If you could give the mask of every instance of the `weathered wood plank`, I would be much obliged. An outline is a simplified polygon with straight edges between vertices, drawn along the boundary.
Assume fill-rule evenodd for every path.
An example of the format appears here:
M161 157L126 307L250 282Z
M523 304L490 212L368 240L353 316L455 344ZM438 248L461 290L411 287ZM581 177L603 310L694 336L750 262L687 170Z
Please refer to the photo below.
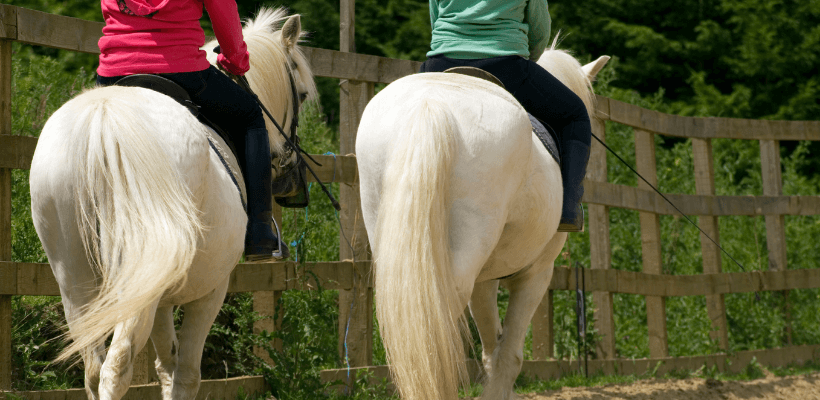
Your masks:
M754 359L762 365L768 367L781 367L791 364L802 365L812 361L820 360L820 345L806 345L763 350L742 351L731 354L718 354L703 356L630 359L589 360L588 364L589 374L643 375L656 369L656 374L660 375L677 370L695 371L703 366L714 367L720 372L739 373ZM546 361L524 360L521 373L542 380L552 380L579 373L579 361L555 360ZM370 372L378 379L389 379L389 366L375 366L362 368L325 370L321 372L321 380L326 383L345 379L348 372L354 377L360 372ZM472 359L467 361L471 381L475 383L480 374L480 365Z
M588 204L589 215L590 259L592 269L606 269L611 268L611 254L609 208L603 205ZM595 323L600 339L597 343L596 352L598 358L606 359L614 358L616 353L614 315L614 304L611 292L595 291L593 295ZM593 139L587 175L588 181L607 182L606 149L597 141ZM593 131L600 140L606 141L605 122L595 117L591 122Z
M99 49L97 43L102 35L103 23L56 15L24 8L17 7L17 41L25 43L81 52L99 54Z
M353 285L353 262L328 262L306 263L306 268L298 268L295 262L250 263L238 264L230 276L229 293L246 292L288 290L316 290L320 284L323 289L350 289ZM49 265L44 263L19 263L7 261L0 261L0 295L23 295L60 296L59 288ZM356 263L359 269L369 271L369 260Z
M687 138L722 138L756 140L820 140L820 121L777 121L706 117L686 117L667 114L647 109L612 99L601 101L599 95L598 112L602 118L658 134ZM606 110L602 109L606 105Z
M32 158L39 138L14 135L0 135L0 168L21 169L30 169ZM311 155L321 166L311 163L312 168L323 182L352 183L356 180L357 165L355 156L349 155ZM315 181L311 175L307 178L311 182Z
M714 167L711 139L696 139L692 139L696 192L700 195L715 195ZM720 244L718 218L711 216L701 216L699 220L699 226L705 233L700 235L703 264L703 272L707 274L716 274L722 272L721 257L719 249L706 235L716 242ZM718 343L721 349L728 350L728 329L725 304L723 295L706 295L708 314L714 330L710 331L710 337Z
M727 216L732 215L820 215L820 196L727 196L664 194L687 215ZM584 183L585 189L583 201L590 204L649 212L664 215L678 215L676 211L657 194L649 190L619 185L587 179ZM0 168L29 169L38 138L9 135L0 135ZM327 182L353 183L356 179L357 165L355 155L311 155L323 166L311 165L321 180ZM589 214L594 212L592 207Z
M551 290L547 290L533 317L532 324L532 348L533 358L539 360L546 360L552 358L554 353L554 300L554 292Z
M355 379L360 372L372 374L371 382L378 383L385 379L390 380L390 375L389 366L384 365L380 366L372 366L338 369L323 370L320 374L320 378L323 383L328 383L340 381L344 382L348 380L348 375L351 379ZM482 371L482 367L476 360L466 359L467 374L471 382L477 382L481 375Z
M333 50L307 47L301 47L310 62L312 70L315 76L366 82L383 83L390 83L402 77L419 72L421 62L387 58L369 55L341 52Z
M16 135L5 134L0 137L0 168L21 169L30 169L31 161L38 139L33 137L18 136ZM10 125L7 132L11 131Z
M338 348L341 359L347 361L353 367L372 365L373 307L372 275L369 269L358 269L353 270L353 289L339 291ZM340 198L341 206L340 259L345 260L360 260L369 259L369 245L361 210L361 203L357 178L351 185L340 185ZM340 88L340 150L342 154L354 153L357 130L366 105L374 95L374 86L372 82L364 82L356 80L343 81ZM344 52L356 52L354 26L355 0L340 0L340 50ZM363 64L356 67L362 70L373 70L377 68L377 58L363 60Z
M779 140L761 140L760 145L763 191L763 195L778 196L782 194L782 180ZM765 219L766 231L766 245L768 252L769 269L774 271L785 270L787 266L787 248L785 232L785 217L781 215L766 215ZM784 299L783 312L785 316L785 326L783 334L783 343L789 345L792 341L791 325L788 296L788 291L782 293Z
M319 179L326 183L333 182L351 184L355 182L357 178L357 161L355 155L311 155L314 159L322 165L320 166L311 163L311 166L316 173ZM316 180L310 174L307 181L313 182Z
M588 366L590 375L598 373L629 375L642 375L656 369L656 374L660 375L677 370L685 370L694 371L703 366L714 367L721 372L734 373L739 373L754 359L762 365L768 367L781 367L793 363L799 365L820 359L820 345L807 345L765 350L741 351L731 355L719 354L704 356L682 357L672 357L640 359L589 360ZM543 380L550 380L577 373L579 366L577 361L528 361L522 365L522 373Z
M662 274L661 239L659 221L659 215L651 213L639 212L641 232L643 271L649 274ZM665 298L656 296L646 296L646 306L649 340L650 357L659 358L668 356L668 347L665 304ZM647 182L639 180L638 187L646 190L650 189L649 184L657 187L656 158L655 153L654 136L651 132L635 129L636 167L637 172L643 176Z
M658 275L610 269L584 269L585 285L588 291L595 291L666 297L688 296L820 288L820 269L794 269L782 271L755 271L749 272L693 275ZM349 261L332 262L308 263L309 275L303 270L297 270L294 262L282 262L251 264L239 264L233 272L229 289L230 293L282 290L317 290L316 276L324 289L351 289L353 285L353 263ZM0 295L23 295L60 296L56 283L48 264L20 263L0 260ZM555 268L549 290L575 290L576 284L575 276L568 267L560 266ZM28 283L24 292L20 289L18 274L25 276L37 276L36 284ZM357 261L357 269L364 274L370 274L370 261ZM19 272L33 267L37 272ZM307 283L302 279L307 276Z
M722 196L700 195L663 194L686 215L726 216L737 215L757 216L762 215L820 215L820 196ZM634 210L664 215L680 215L677 211L659 195L653 191L645 189L587 180L584 183L585 190L583 201L587 203Z
M12 319L11 296L0 294L0 390L11 389L12 377L11 365L12 353ZM0 261L10 261L12 254L12 227L11 223L12 203L12 169L0 167ZM0 40L0 135L7 135L11 133L11 51L12 43L7 40ZM4 10L3 20L7 14ZM1 273L0 278L5 276ZM4 285L0 281L0 286Z
M17 39L17 7L4 4L0 4L0 39Z

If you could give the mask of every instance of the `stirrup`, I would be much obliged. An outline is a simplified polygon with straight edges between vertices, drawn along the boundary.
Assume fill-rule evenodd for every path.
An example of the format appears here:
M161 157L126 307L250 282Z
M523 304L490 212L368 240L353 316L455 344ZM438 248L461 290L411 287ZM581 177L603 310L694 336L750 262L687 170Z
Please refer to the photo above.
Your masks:
M576 221L562 221L558 224L557 232L584 232L584 213L583 208L580 203L578 206L579 212L575 215L577 215Z
M278 243L277 249L270 254L255 254L251 255L245 254L245 262L275 261L289 258L290 253L282 238L280 229L276 220L272 217L271 219L275 228Z

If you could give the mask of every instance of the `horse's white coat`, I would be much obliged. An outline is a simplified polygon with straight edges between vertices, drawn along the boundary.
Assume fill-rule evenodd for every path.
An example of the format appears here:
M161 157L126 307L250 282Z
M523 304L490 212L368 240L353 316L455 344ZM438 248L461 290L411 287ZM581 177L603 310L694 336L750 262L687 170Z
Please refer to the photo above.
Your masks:
M209 148L206 129L186 109L168 97L143 88L104 87L85 91L55 112L44 127L33 158L30 178L33 220L61 290L72 342L62 359L78 351L85 361L86 387L90 399L120 399L130 384L134 358L151 336L157 355L156 365L164 399L195 399L200 380L200 364L204 341L225 297L230 272L242 254L247 219L235 186L218 157ZM243 32L251 54L251 69L247 76L264 103L287 130L292 119L289 69L293 65L297 91L309 95L316 92L308 64L296 45L301 35L299 16L290 17L284 24L285 37L276 29L286 18L283 10L262 10L255 20L249 22ZM184 305L185 316L178 338L173 326L173 305ZM280 150L283 139L275 130L269 132L273 149ZM113 332L113 339L107 353L103 342Z
M487 378L483 399L502 400L513 398L513 384L523 362L523 344L528 325L549 284L554 262L566 240L566 233L556 233L562 206L562 187L559 167L533 134L525 111L511 95L497 85L469 76L429 72L398 79L376 95L366 108L359 127L356 146L364 221L374 251L377 311L383 338L395 380L404 400L439 400L456 398L459 380L464 380L463 352L459 331L463 331L462 312L469 302L483 345L483 359ZM590 108L592 103L589 81L608 60L606 56L583 68L573 57L552 48L538 61L580 96ZM499 322L496 298L499 278L505 278L511 293L504 329Z

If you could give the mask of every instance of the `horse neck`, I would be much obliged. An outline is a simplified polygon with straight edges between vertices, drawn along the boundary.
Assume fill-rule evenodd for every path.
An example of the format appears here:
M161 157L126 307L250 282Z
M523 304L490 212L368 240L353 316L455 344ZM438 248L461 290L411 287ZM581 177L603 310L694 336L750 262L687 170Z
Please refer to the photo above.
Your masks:
M248 79L252 89L257 95L260 101L271 114L265 117L267 129L270 137L271 149L274 154L284 154L285 140L274 123L270 121L270 117L274 118L277 124L283 129L285 134L289 134L293 118L292 103L292 90L291 83L286 66L280 66L281 71L274 71L270 69L258 71L253 75L250 70Z

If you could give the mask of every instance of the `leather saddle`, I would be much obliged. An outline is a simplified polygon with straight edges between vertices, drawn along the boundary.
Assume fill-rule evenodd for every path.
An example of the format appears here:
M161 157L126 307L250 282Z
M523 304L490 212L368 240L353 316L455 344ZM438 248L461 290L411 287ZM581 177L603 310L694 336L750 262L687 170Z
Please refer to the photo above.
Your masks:
M531 123L533 132L543 144L551 156L560 164L560 154L558 144L558 140L556 132L547 124L528 113L528 116ZM501 87L506 89L501 81L489 72L473 67L464 66L460 67L454 67L443 71L446 73L456 73L471 76L491 82Z

